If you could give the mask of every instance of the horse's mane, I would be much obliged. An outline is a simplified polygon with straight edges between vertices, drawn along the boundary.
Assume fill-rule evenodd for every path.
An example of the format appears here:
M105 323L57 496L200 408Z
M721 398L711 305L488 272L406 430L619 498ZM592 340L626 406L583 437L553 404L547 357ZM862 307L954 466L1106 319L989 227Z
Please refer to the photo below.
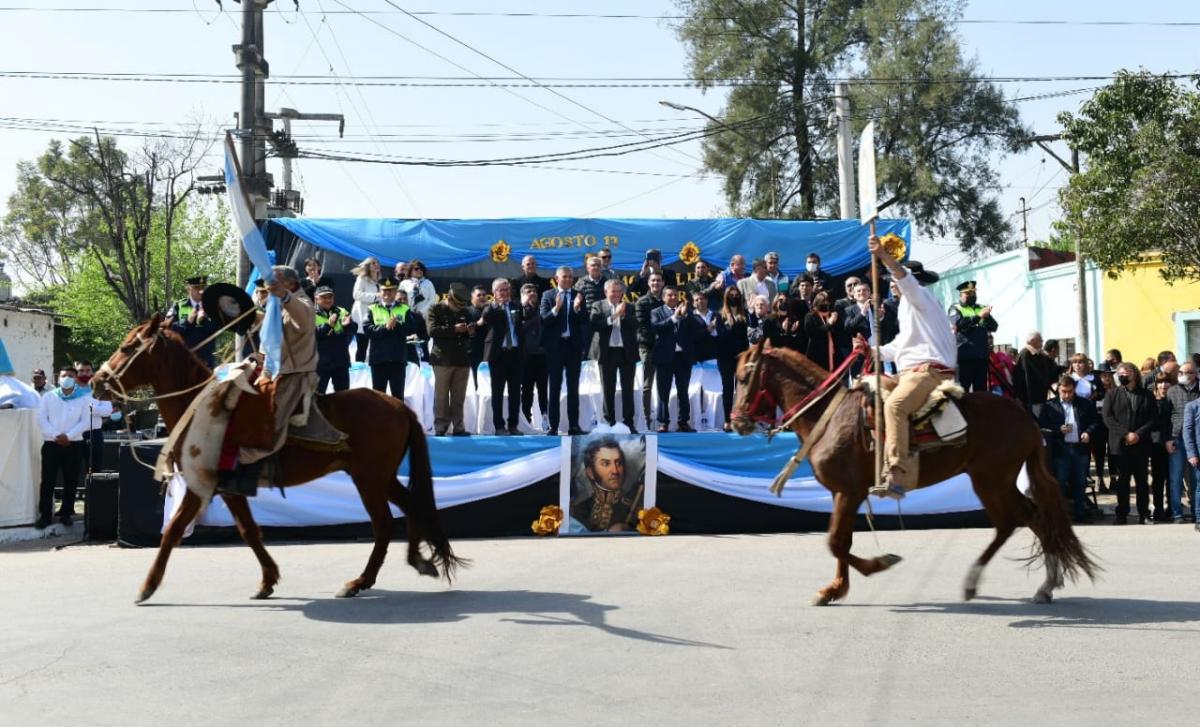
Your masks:
M785 347L774 347L764 351L763 355L780 361L793 377L799 380L811 389L815 388L828 377L829 372L799 352Z
M174 370L183 371L194 369L206 376L212 372L202 360L197 356L195 352L191 351L180 334L168 327L160 326L159 331L162 336L174 345L164 346L166 360L164 365Z

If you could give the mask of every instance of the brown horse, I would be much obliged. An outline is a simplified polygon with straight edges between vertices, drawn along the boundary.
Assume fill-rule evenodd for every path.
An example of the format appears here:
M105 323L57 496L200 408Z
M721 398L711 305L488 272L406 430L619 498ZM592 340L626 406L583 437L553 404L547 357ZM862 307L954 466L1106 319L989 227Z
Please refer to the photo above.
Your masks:
M435 503L428 445L417 416L400 401L372 390L356 389L320 398L317 405L331 424L348 435L349 452L322 452L289 443L279 453L280 472L277 484L282 487L303 484L330 472L345 471L351 476L372 524L375 545L362 575L344 584L337 597L351 597L374 585L390 543L393 521L389 500L407 515L408 561L420 574L437 577L440 567L448 581L462 561L455 556L441 526ZM131 331L93 380L98 395L104 395L104 388L123 391L150 386L157 392L159 410L168 428L173 428L212 373L190 350L177 334L161 326L161 316L157 315ZM245 496L222 493L222 497L237 525L240 534L258 558L263 573L255 598L269 598L279 580L279 569L266 550ZM139 593L138 602L148 599L161 583L170 554L201 509L202 499L188 488L181 505L163 533L158 554ZM397 479L397 471L407 451L410 455L410 481L407 489ZM421 542L428 544L432 558L422 556Z
M1081 572L1094 579L1097 569L1071 528L1056 479L1048 472L1040 429L1017 402L988 393L970 393L957 402L968 425L968 440L963 446L933 450L921 453L918 488L928 486L962 473L970 476L973 488L996 531L994 539L969 570L962 593L967 601L975 596L981 571L1018 526L1029 526L1037 537L1033 558L1044 555L1046 578L1033 597L1038 602L1051 602L1053 590L1063 585L1064 574L1074 580ZM833 493L833 509L829 529L829 547L837 561L836 577L816 594L814 605L825 605L845 597L849 589L849 565L865 576L888 569L901 559L893 554L865 560L850 553L856 515L875 479L874 460L861 411L865 393L856 390L843 397L810 450L811 467L817 480ZM789 412L820 386L829 373L802 355L788 349L764 347L761 342L740 355L732 426L742 436L754 432L756 420L774 420L777 405ZM794 420L790 427L800 440L807 440L831 399L825 397ZM1023 495L1015 484L1022 465L1026 467L1031 484L1031 499Z

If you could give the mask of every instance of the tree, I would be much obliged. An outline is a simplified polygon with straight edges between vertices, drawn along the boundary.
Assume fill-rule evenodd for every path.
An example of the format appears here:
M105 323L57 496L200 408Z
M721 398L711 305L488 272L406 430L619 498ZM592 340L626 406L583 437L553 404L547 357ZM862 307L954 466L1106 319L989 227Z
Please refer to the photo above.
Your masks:
M1113 277L1153 253L1161 254L1160 274L1167 280L1200 280L1200 247L1196 231L1200 213L1200 98L1195 77L1186 86L1172 77L1122 71L1114 82L1096 93L1076 114L1064 113L1059 115L1065 141L1086 160L1083 168L1059 193L1065 217L1055 225L1063 232L1078 232L1084 254Z
M234 280L236 264L236 245L223 203L188 203L177 209L172 227L173 264L172 289L166 290L166 211L162 210L155 214L147 240L148 276L150 283L150 298L160 301L171 301L185 295L183 280L193 275L206 274L217 280ZM145 319L134 317L122 299L112 290L105 267L92 256L84 256L68 282L45 289L38 294L60 314L71 330L68 355L74 359L105 360L133 325Z
M18 191L10 197L2 232L8 248L5 256L32 287L64 284L87 262L98 266L104 282L134 320L141 320L162 307L164 301L154 297L153 263L150 239L157 225L161 225L165 245L161 254L169 257L176 215L193 190L192 175L210 145L198 132L185 140L153 139L131 154L119 148L113 137L81 137L64 144L55 140L35 162L18 164Z
M704 141L704 167L725 177L725 197L733 214L803 218L837 215L836 146L825 123L833 107L833 86L838 73L850 79L855 127L861 129L870 118L876 120L877 173L883 201L937 235L956 235L964 252L1009 248L1012 229L999 207L997 175L989 159L995 151L1014 148L1030 134L1020 123L1017 111L994 85L980 80L976 63L963 58L950 22L960 16L960 4L953 0L676 0L686 18L677 30L688 50L691 75L707 90L719 78L742 78L752 82L732 88L723 112L724 124L737 126L741 134L719 133L721 124L708 125L713 134Z

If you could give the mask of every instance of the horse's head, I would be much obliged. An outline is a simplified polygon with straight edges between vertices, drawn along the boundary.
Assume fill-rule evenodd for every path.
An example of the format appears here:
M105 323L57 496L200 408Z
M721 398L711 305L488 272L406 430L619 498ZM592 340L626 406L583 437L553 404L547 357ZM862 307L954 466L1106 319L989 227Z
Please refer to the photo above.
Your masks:
M756 430L756 422L773 422L778 404L776 393L772 391L774 387L773 377L768 375L768 361L771 355L771 350L765 338L740 354L735 375L735 391L734 402L731 412L731 425L734 431L743 436L751 434Z
M156 313L151 319L131 330L111 356L101 366L91 381L94 393L99 398L108 398L110 386L123 394L128 390L151 385L155 379L156 361L151 352L165 340L162 315Z

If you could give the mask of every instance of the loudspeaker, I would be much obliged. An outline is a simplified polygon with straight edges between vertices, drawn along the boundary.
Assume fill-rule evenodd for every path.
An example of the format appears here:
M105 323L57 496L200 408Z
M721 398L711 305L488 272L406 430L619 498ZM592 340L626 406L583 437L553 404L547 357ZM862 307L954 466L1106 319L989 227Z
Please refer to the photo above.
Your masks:
M117 539L119 475L115 472L95 472L87 476L85 483L85 512L84 517L85 531L84 540L99 541L113 540Z

